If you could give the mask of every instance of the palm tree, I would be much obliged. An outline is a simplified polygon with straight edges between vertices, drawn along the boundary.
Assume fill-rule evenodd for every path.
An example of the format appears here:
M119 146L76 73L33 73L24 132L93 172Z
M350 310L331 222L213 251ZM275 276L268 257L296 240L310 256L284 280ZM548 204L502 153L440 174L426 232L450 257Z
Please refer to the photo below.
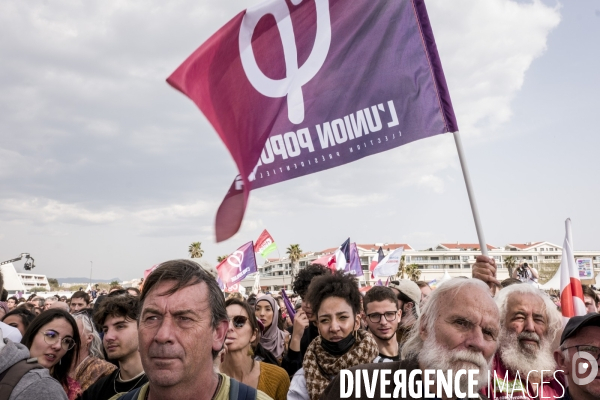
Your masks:
M193 242L189 247L188 251L190 255L190 258L200 258L203 256L204 250L202 250L201 246L201 242Z
M504 264L508 270L509 272L509 277L513 278L512 277L514 268L516 264L516 261L513 256L508 256L504 257Z
M405 269L405 256L401 256L401 257L397 274L395 275L401 279L404 279Z
M217 258L217 262L220 263L225 260L229 257L228 255L224 255L222 256L218 256Z
M415 282L419 280L421 273L421 272L417 264L411 264L405 267L405 271L409 279Z
M295 277L298 270L298 262L301 257L302 253L302 251L299 246L299 244L291 244L287 249L286 255L287 253L292 264L292 280Z

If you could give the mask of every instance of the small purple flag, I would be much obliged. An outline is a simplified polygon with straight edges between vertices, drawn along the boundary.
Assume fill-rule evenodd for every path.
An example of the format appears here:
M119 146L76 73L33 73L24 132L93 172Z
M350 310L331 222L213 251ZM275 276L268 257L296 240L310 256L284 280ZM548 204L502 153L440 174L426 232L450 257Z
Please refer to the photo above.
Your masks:
M382 279L378 279L378 280L375 286L384 286L381 280Z
M281 289L282 297L287 310L288 314L290 317L292 323L294 322L295 314L296 312L294 307L288 297L285 291L285 289Z
M350 243L349 250L349 261L346 267L346 271L358 277L364 275L362 268L358 251L356 243L352 242L354 243Z
M225 259L216 267L219 277L224 284L228 287L241 281L249 274L257 272L257 267L255 257L253 242L248 242L239 248Z

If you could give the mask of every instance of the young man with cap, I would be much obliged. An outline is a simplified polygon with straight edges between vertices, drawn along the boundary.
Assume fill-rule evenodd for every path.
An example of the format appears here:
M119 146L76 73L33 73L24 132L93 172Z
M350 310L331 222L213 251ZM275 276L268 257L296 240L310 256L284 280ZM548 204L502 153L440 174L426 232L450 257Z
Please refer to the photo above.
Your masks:
M554 357L559 369L563 371L568 383L563 399L568 400L588 400L600 398L600 374L598 370L598 359L600 359L600 314L595 313L570 318L561 336L560 348L554 351ZM588 383L585 378L589 377L590 373L595 373L595 377ZM590 364L591 360L585 360L585 355L596 360ZM578 371L586 371L583 375Z
M418 318L420 314L419 304L421 299L421 291L418 285L413 281L406 279L402 279L398 281L391 281L388 287L392 289L397 296L398 308L401 312L401 318L396 337L400 347L406 340L408 333Z

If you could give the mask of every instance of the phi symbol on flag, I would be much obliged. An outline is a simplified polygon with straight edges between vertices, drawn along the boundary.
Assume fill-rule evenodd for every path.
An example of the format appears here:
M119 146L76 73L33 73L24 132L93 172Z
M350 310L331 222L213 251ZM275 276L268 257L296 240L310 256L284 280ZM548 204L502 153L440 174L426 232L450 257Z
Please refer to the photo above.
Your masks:
M315 42L312 51L302 67L298 67L296 43L289 9L285 0L274 0L248 9L242 20L239 35L239 46L242 65L249 81L256 90L267 97L278 98L287 96L288 118L294 124L301 124L304 119L304 104L302 90L302 86L311 80L323 65L327 56L331 41L331 27L328 0L315 0L317 19L317 26ZM267 14L274 15L283 45L286 77L278 80L267 77L259 68L252 48L252 35L260 19ZM293 5L299 5L303 0L292 0Z
M238 271L241 271L241 266L243 262L244 258L244 254L243 252L238 250L233 253L228 257L227 262L232 266L238 269Z

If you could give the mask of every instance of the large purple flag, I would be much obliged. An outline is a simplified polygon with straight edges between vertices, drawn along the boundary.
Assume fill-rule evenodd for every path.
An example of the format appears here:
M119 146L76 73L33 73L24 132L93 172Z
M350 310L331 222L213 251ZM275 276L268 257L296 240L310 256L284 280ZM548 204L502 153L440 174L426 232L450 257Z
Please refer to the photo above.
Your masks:
M241 281L249 274L257 272L257 267L255 257L253 242L248 242L230 255L216 267L218 276L222 282L228 287Z
M361 264L359 255L356 243L352 242L354 243L350 243L349 255L350 257L349 261L346 267L346 271L354 275L359 276L363 276L364 274Z
M457 124L433 35L423 0L291 0L270 0L238 14L199 48L168 78L168 82L193 100L212 124L235 160L239 173L217 212L216 225L217 242L229 238L239 229L251 190L338 166L430 136L459 130Z

